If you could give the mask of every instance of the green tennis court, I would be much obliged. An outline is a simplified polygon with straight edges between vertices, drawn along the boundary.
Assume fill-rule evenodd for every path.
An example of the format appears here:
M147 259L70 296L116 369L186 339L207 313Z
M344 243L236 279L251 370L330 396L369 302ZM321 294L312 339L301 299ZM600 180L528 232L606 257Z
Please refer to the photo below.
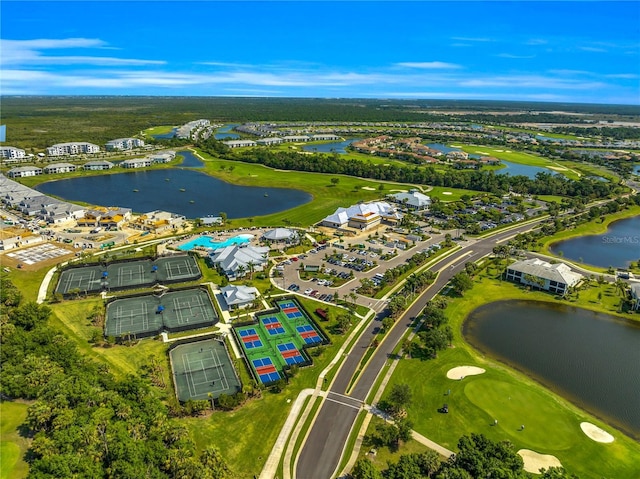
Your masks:
M242 390L242 386L229 354L223 341L210 338L193 342L181 343L172 345L169 352L176 393L180 401L216 399L222 394L232 395Z
M190 255L179 255L175 256L128 261L120 261L106 266L98 264L70 268L61 272L56 291L61 294L67 295L74 291L89 292L97 292L109 289L118 290L149 286L156 284L165 284L195 280L201 277L201 272L195 259Z
M107 304L106 311L105 336L140 338L154 336L165 330L171 332L182 331L207 327L214 325L218 320L216 312L207 291L202 287L189 289L165 292L159 295L151 294L113 300Z

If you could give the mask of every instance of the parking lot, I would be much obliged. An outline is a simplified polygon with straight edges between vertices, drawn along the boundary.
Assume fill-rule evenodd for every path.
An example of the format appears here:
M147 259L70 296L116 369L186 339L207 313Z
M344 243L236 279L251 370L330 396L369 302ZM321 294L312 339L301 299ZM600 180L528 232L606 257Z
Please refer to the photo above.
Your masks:
M417 253L438 250L440 242L444 241L446 231L431 234L431 237L423 241L417 241L414 246L408 249L401 249L398 242L382 242L375 239L352 238L344 243L329 245L322 245L303 254L292 257L279 263L275 268L279 274L273 280L278 287L322 301L333 302L337 295L341 298L355 294L357 303L375 308L377 303L382 305L382 301L359 295L355 291L360 286L362 278L367 278L378 286L387 269L393 268L406 262L406 260ZM317 273L307 273L309 279L301 279L299 272L301 262L306 267L315 266L319 268Z

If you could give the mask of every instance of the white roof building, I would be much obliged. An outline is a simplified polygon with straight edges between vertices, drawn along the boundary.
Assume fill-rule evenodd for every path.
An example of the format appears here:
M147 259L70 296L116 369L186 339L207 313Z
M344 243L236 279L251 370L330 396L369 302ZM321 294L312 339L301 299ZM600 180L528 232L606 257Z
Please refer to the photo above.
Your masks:
M256 146L257 144L255 141L251 140L230 140L226 141L221 142L226 145L230 148L249 147Z
M105 146L107 151L128 150L141 147L145 144L143 140L135 138L121 138L119 139L111 140L107 142Z
M25 155L25 150L14 147L8 146L0 147L0 157L5 158L20 159L25 158L26 154Z
M566 293L568 288L576 285L582 280L583 276L575 272L565 263L560 263L552 264L537 258L533 258L512 263L507 269L506 278L523 284L563 295Z
M298 233L294 230L286 228L275 228L275 229L265 232L261 239L269 241L277 241L275 242L292 240L298 238Z
M83 167L84 170L89 170L93 171L100 170L106 170L110 169L114 167L114 163L104 160L96 160L94 161L90 161L84 164Z
M321 223L322 225L337 228L348 226L354 227L360 229L367 229L377 225L382 220L391 222L395 222L401 219L401 215L396 211L395 207L386 202L378 201L380 202L365 203L354 205L347 208L340 207L331 215L324 218Z
M417 190L415 188L409 192L403 192L389 195L395 202L403 204L412 209L419 210L423 210L428 209L431 203L431 200L429 196L425 195Z
M269 247L257 247L249 245L234 245L215 250L208 254L213 264L216 264L227 277L231 280L241 277L252 271L262 271L268 262L267 256L270 249Z
M76 165L68 163L53 163L44 167L43 170L45 174L63 173L68 172L72 172L76 170Z
M32 166L24 166L22 167L18 167L11 169L7 172L7 176L11 178L27 177L41 175L44 171L40 168Z
M121 167L130 169L135 168L142 168L150 166L155 162L150 158L133 158L131 159L127 159L121 162L120 165Z
M226 303L230 309L247 307L254 302L259 295L259 291L254 287L250 287L242 285L237 286L229 285L221 288L222 295Z
M74 155L83 153L88 154L98 153L100 149L97 145L86 142L69 142L67 143L62 143L53 145L47 148L47 155L51 156Z
M311 140L312 139L308 136L304 135L292 135L288 136L285 136L281 139L285 142L307 142Z

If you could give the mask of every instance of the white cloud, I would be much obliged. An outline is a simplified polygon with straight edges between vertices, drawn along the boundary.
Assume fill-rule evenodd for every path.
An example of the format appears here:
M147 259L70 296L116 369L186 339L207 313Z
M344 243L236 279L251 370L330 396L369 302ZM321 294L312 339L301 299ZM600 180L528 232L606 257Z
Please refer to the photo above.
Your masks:
M66 39L50 39L14 40L0 39L0 49L3 53L0 57L0 65L24 66L29 65L73 65L71 64L102 66L114 66L123 65L136 66L165 64L165 61L108 57L71 55L67 56L52 56L43 54L48 50L91 49L113 49L100 39L74 38Z
M403 67L407 68L424 69L459 69L463 66L456 64L451 63L436 61L431 62L406 62L396 63L395 66Z
M527 45L545 45L549 42L547 40L541 39L531 39L524 43Z
M512 59L531 59L536 57L536 55L518 55L507 53L502 53L495 55L498 57Z
M589 52L606 53L607 51L606 49L598 47L582 46L583 47L578 47L580 50Z
M609 74L605 75L606 78L617 79L636 79L640 78L640 74L628 73L621 73L619 74Z

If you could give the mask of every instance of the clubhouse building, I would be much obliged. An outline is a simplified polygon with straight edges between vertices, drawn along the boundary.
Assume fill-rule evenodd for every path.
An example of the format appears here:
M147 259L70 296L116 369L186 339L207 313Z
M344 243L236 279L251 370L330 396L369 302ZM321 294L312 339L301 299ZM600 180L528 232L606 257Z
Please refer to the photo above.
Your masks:
M390 203L378 201L380 202L365 203L354 205L347 208L339 207L333 214L326 217L321 221L320 225L338 229L347 227L359 230L366 230L377 227L383 221L393 224L397 223L402 217Z
M570 287L577 285L583 278L581 274L573 272L567 264L561 263L552 264L536 258L516 262L508 266L506 273L506 279L564 296Z
M259 247L248 245L234 245L215 250L209 253L209 259L231 281L244 277L248 273L263 271L268 262L267 256L270 249L269 247Z

